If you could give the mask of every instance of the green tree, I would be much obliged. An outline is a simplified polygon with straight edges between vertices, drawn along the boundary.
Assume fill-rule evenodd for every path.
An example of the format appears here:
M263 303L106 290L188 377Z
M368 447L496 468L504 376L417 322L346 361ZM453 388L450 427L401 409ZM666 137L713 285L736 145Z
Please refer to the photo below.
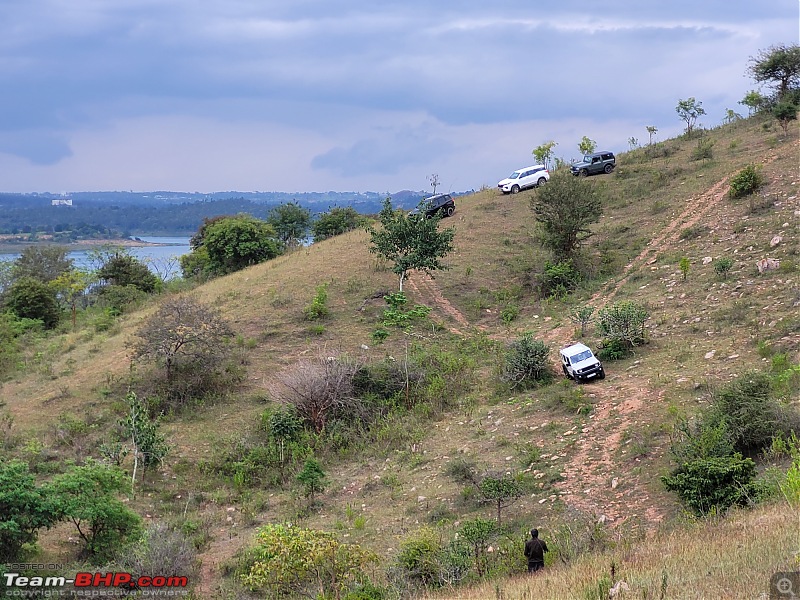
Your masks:
M0 462L0 561L14 562L21 560L24 545L35 543L40 529L52 527L59 519L51 498L45 489L36 486L35 478L29 471L28 465L21 461L14 460Z
M84 553L96 561L103 563L125 543L135 538L140 531L141 519L115 496L125 488L124 472L118 468L104 465L89 459L84 466L74 466L65 473L54 478L47 488L55 503L58 512L74 524L80 537L84 543Z
M550 162L553 156L553 150L557 143L551 140L540 145L532 150L532 153L537 163L545 165L548 169L550 166Z
M604 343L609 344L619 349L624 353L630 352L633 347L645 342L645 331L644 324L649 317L649 313L646 308L639 304L631 301L621 301L610 306L602 308L598 313L597 327L605 339Z
M497 524L493 521L478 517L464 522L459 531L459 537L471 547L476 571L479 577L483 576L485 570L483 564L486 550L496 533Z
M46 283L31 277L25 277L15 280L4 295L4 306L20 318L36 319L42 321L45 328L52 329L57 325L60 319L60 310L54 289Z
M580 326L580 335L581 337L585 336L587 326L592 322L595 308L589 305L585 305L583 306L578 306L572 309L569 316L572 322Z
M782 99L790 89L798 85L800 81L800 44L779 44L760 51L756 57L751 57L748 71L755 81L759 83L765 83L776 87L778 100Z
M308 458L305 462L303 468L297 476L297 480L303 485L305 497L312 503L315 495L324 491L326 484L326 476L319 463L315 458Z
M800 108L798 105L788 100L782 100L772 107L772 114L779 123L783 130L785 135L787 135L790 123L797 120L797 113Z
M311 230L315 241L320 241L355 229L361 226L365 219L352 207L334 207L327 212L320 215L311 225Z
M309 210L294 202L290 202L279 205L271 210L266 220L274 229L279 240L289 246L295 246L307 235L311 222L311 214Z
M658 132L658 128L653 125L649 125L651 126L646 126L646 129L649 135L649 145L653 145L653 136Z
M140 456L142 461L143 472L153 466L162 462L169 450L169 446L166 442L164 436L159 430L159 420L150 418L147 407L137 396L134 392L129 392L125 398L128 405L128 412L125 418L121 420L120 424L131 442L134 453L134 467L131 480L132 489L135 483Z
M76 328L77 309L81 299L85 298L87 289L92 283L96 281L96 275L92 272L81 269L72 269L64 272L55 279L50 282L51 287L56 290L58 297L70 308L73 330Z
M266 222L246 214L240 214L234 217L226 217L206 224L202 238L202 246L208 254L208 265L210 270L217 274L228 274L276 257L282 253L282 244L277 240L274 228Z
M141 360L159 363L164 369L167 382L171 382L176 369L180 367L207 370L213 370L225 355L228 341L233 335L231 328L218 312L188 297L177 297L166 300L158 311L148 318L135 334L137 339L131 343L132 355L133 360Z
M596 187L584 179L575 177L567 170L561 170L554 173L547 186L538 189L531 200L530 205L540 226L539 237L542 244L554 252L557 258L571 258L582 242L592 235L588 226L599 221L602 210L602 203Z
M752 116L753 113L757 112L766 104L767 100L762 94L755 90L750 90L739 103L748 107L748 115Z
M676 111L681 119L686 123L686 130L687 136L691 136L698 117L706 114L705 110L702 107L702 102L698 102L693 96L687 99L680 99L676 107Z
M35 279L47 284L73 269L73 260L67 257L69 251L66 247L49 245L27 246L12 264L12 279L20 279L28 277Z
M407 215L404 211L392 209L391 199L387 197L379 214L380 230L371 226L366 229L371 238L369 251L379 255L394 263L393 271L399 278L399 290L403 292L403 283L409 271L419 270L432 275L432 271L448 269L446 265L442 263L442 259L453 250L454 228L449 228L439 231L438 226L441 218L439 214L427 219L421 215Z
M520 484L514 476L507 474L486 474L478 485L478 489L485 499L495 505L497 518L497 527L502 526L501 513L502 509L512 505L522 496L522 488Z
M270 598L278 598L304 596L310 598L339 598L350 586L367 580L366 571L370 566L378 563L378 556L356 544L342 544L331 533L283 524L268 524L258 530L255 547L246 554L239 572L239 577L243 584L252 590L266 592Z
M121 253L109 258L96 273L97 277L109 285L124 287L130 285L148 294L155 292L161 283L158 277L149 270L146 264L130 254Z
M549 359L550 347L540 340L533 339L533 333L527 332L520 338L510 343L505 355L502 378L512 388L526 389L548 381L553 377Z
M597 145L595 141L591 139L584 135L578 145L579 150L583 155L593 153L596 149Z

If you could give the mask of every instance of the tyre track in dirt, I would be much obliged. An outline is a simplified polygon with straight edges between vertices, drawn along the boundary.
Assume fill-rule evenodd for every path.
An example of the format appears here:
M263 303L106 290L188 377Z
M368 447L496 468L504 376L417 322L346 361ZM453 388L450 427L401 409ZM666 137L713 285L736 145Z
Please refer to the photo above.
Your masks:
M412 288L417 296L433 305L442 314L449 317L465 329L471 327L471 325L464 315L445 298L440 289L431 276L423 272L415 272L412 277L408 277L406 281L409 287ZM453 333L462 336L465 334L455 326L448 329Z

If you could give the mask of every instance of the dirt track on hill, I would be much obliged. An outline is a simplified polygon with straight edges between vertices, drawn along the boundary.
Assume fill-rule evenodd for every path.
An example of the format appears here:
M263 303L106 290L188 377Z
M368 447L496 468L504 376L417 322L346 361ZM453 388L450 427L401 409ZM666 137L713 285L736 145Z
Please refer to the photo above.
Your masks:
M619 456L625 431L641 421L636 417L646 405L653 405L662 401L662 394L650 388L648 383L626 373L610 375L605 381L586 387L586 393L593 401L595 410L575 441L575 449L562 474L564 478L557 486L564 494L563 499L570 506L595 518L601 518L614 526L634 517L643 518L650 527L663 520L664 514L650 499L642 481L623 472ZM620 278L591 297L589 304L599 306L611 301L634 273L655 261L658 254L671 249L679 239L681 232L711 215L726 196L728 178L719 181L698 197L688 200L685 207L657 236L650 240L642 251L624 268ZM420 299L442 315L455 321L461 329L451 327L450 332L460 335L472 325L444 296L435 281L426 275L416 273L409 280L409 286ZM548 331L542 338L549 344L561 347L573 337L573 325L567 324ZM776 159L776 155L767 158L767 162Z

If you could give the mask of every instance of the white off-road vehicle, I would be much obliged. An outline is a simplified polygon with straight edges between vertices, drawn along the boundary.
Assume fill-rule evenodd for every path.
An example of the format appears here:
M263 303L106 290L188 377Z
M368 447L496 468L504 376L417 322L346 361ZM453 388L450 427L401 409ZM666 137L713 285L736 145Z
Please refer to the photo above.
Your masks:
M605 373L601 362L595 357L590 348L585 345L580 343L576 343L560 350L560 356L564 375L568 378L577 381L584 381L594 378L601 379L605 379Z

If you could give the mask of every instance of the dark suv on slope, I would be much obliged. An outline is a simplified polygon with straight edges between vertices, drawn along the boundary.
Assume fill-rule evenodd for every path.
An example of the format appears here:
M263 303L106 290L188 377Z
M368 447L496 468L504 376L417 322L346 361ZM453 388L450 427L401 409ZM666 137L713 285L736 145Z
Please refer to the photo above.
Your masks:
M417 215L423 212L426 218L432 217L438 213L443 217L452 216L455 210L455 204L453 199L450 194L438 194L424 199L419 206L410 212L409 215Z
M572 174L578 176L585 176L603 173L610 174L613 170L615 166L615 157L613 153L608 151L602 151L584 155L582 162L571 165Z

